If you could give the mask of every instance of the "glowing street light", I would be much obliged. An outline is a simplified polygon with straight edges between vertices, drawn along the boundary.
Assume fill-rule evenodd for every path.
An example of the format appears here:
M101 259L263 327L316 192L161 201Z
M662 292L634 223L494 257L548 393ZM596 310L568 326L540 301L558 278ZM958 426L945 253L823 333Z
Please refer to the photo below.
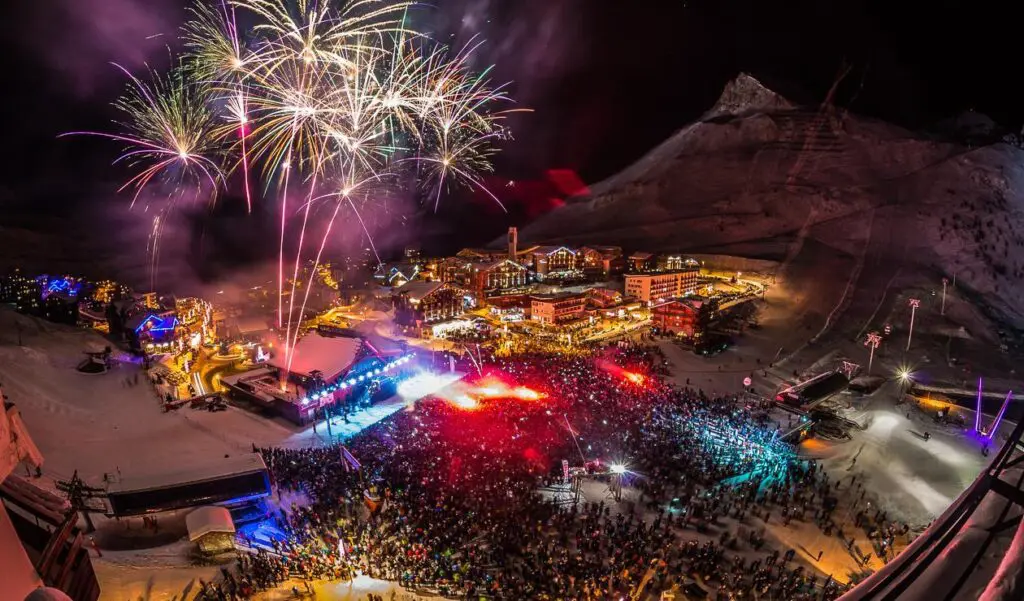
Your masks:
M868 368L867 371L869 376L871 373L871 369L873 361L873 356L875 351L881 343L881 336L876 332L871 332L867 334L867 339L865 343L870 349Z
M608 469L612 475L611 489L614 495L614 498L617 502L622 500L622 491L623 477L627 470L626 466L622 464L611 464Z
M908 335L907 345L905 350L909 351L911 343L914 323L916 314L916 310L920 305L920 300L912 298L908 300L912 311L909 330Z

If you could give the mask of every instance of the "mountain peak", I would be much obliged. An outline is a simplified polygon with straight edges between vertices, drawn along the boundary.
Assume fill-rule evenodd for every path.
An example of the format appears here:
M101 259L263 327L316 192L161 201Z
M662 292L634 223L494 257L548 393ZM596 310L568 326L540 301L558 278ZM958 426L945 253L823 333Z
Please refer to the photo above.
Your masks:
M795 108L795 105L784 97L763 85L759 80L747 73L741 72L737 77L727 83L715 105L703 116L703 121L725 115L740 115L755 112L770 112Z

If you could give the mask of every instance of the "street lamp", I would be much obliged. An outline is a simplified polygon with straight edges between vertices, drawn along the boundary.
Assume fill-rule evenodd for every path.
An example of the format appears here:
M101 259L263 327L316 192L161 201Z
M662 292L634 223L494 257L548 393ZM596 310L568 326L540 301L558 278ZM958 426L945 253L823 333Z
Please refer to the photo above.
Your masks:
M906 390L907 390L913 385L913 374L910 369L904 366L900 366L897 371L896 375L899 381L900 395L900 403Z
M916 314L916 310L920 305L920 299L909 299L909 304L912 311L909 330L908 335L907 345L905 350L908 352L911 344L914 322Z
M619 464L613 464L608 467L612 475L612 491L614 495L614 498L617 502L622 500L622 483L624 474L627 472L626 466Z
M942 296L941 302L940 315L944 315L944 308L947 289L947 284L948 286L949 280L945 276L942 280L943 287Z
M871 332L867 335L867 339L865 343L870 349L868 368L868 375L870 375L873 361L873 356L881 341L881 336L876 332Z

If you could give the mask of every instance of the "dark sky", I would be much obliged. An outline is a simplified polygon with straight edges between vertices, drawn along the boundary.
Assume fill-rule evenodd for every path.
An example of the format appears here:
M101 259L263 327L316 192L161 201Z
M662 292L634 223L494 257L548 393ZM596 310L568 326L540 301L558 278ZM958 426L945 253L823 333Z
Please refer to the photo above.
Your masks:
M496 191L503 196L506 180L520 181L510 216L502 216L481 199L468 195L444 200L440 214L407 219L413 231L394 237L392 247L418 238L429 247L443 249L484 242L508 223L519 223L550 205L550 170L566 170L591 183L618 170L711 106L727 81L740 71L749 71L797 101L813 103L821 100L845 60L853 67L836 100L854 111L879 117L916 129L972 107L1016 131L1024 120L1024 98L1017 92L1018 22L1010 17L1012 3L935 1L928 3L807 0L660 0L435 0L433 7L418 11L418 27L458 46L477 33L488 41L477 54L480 66L496 63L495 79L512 81L511 95L535 112L518 116L510 123L516 140L507 144L497 163ZM184 0L48 0L3 3L1 48L5 60L2 126L5 153L0 168L0 226L40 213L77 213L94 202L111 207L111 191L123 173L106 167L118 147L99 141L56 139L58 132L102 128L112 115L108 105L120 92L124 79L109 63L114 60L137 72L145 61L166 62L168 44L183 16ZM204 218L202 227L216 229L217 214Z

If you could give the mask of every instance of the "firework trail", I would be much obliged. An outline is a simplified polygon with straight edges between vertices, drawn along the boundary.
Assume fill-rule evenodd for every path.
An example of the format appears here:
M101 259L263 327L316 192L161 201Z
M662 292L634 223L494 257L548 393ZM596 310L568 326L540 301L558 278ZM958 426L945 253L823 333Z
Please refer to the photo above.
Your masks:
M480 42L475 40L454 54L407 26L407 12L413 2L377 0L334 2L311 0L219 0L212 4L195 2L180 36L185 52L178 67L163 78L151 73L152 84L129 75L129 91L114 104L125 117L117 122L117 133L96 133L128 145L118 162L128 162L135 171L123 188L135 187L135 197L154 181L177 181L208 190L212 201L234 171L241 170L247 209L252 212L254 202L276 192L281 213L278 276L278 324L286 333L287 374L305 313L310 284L299 303L295 297L315 200L319 186L335 186L334 207L310 263L315 274L342 204L349 204L380 263L380 258L354 196L366 203L372 193L365 184L406 182L401 169L416 177L421 198L437 207L444 192L457 186L482 190L504 209L499 199L483 185L498 143L510 137L500 122L508 112L491 108L510 101L503 86L491 83L490 68L475 74L468 65ZM286 255L290 198L294 192L305 195L294 258ZM285 260L292 260L290 291L286 289ZM261 192L250 188L250 177L262 178ZM165 222L167 207L157 223Z

